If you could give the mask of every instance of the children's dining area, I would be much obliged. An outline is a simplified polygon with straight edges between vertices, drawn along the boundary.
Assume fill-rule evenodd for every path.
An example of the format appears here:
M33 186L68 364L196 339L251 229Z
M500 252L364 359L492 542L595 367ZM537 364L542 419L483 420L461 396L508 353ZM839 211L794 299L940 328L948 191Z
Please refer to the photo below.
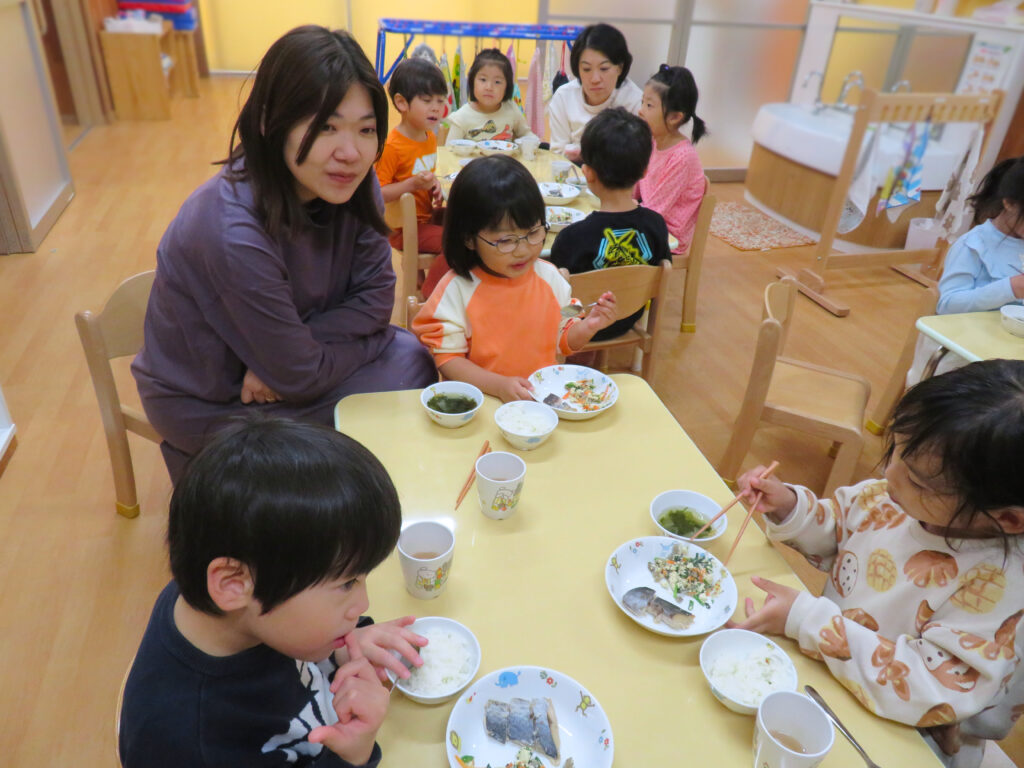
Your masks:
M638 1L624 10L580 0L539 0L501 9L475 0L365 3L97 2L81 9L15 0L0 10L15 87L0 95L0 730L6 765L578 768L699 763L764 768L1024 766L1024 481L1018 467L1024 445L1024 6L987 0Z

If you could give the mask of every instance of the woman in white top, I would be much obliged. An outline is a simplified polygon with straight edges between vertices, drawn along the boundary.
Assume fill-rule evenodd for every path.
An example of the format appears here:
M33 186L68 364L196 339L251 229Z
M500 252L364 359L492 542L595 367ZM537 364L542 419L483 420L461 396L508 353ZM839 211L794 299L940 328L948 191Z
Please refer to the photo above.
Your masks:
M633 114L638 113L642 98L642 90L627 77L632 61L624 36L616 27L601 23L586 27L573 42L570 58L570 68L575 79L560 87L554 94L547 108L550 131L551 150L562 152L573 161L579 161L579 141L586 123L603 109L622 106Z

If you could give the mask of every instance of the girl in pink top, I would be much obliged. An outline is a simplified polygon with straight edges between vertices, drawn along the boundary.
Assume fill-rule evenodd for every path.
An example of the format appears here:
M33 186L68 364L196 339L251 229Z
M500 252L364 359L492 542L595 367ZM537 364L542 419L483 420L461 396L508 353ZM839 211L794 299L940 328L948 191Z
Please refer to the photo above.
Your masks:
M694 145L706 134L705 123L695 114L698 92L692 73L685 67L663 65L645 85L639 114L651 128L654 146L646 175L636 186L635 193L644 206L661 214L670 232L680 243L673 253L681 253L687 250L692 239L697 213L704 191L704 173ZM681 127L692 119L692 142L679 132Z

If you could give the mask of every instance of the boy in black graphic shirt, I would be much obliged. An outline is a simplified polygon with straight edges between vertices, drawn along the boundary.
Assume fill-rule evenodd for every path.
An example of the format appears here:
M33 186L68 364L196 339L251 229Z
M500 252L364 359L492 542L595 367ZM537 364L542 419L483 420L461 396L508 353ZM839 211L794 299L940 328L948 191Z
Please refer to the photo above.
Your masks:
M633 197L633 186L644 176L650 157L652 144L649 126L641 119L620 107L602 111L587 124L581 139L582 170L592 193L601 200L601 207L579 222L566 227L556 238L552 247L550 260L558 267L577 273L617 266L657 264L663 259L671 260L667 227L661 215L638 204ZM627 332L642 315L642 310L633 315L617 321L594 336L594 340L613 338Z

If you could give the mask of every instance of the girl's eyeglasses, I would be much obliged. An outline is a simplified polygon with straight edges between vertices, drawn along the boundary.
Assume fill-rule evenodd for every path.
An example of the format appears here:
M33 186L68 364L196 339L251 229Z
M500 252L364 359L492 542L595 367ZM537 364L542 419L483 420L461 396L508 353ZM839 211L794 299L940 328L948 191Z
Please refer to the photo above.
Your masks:
M499 252L508 254L514 252L517 248L520 241L525 241L531 245L539 245L545 241L548 231L548 225L545 223L535 227L522 236L511 235L503 236L495 241L491 241L478 234L477 237L484 242L496 248Z

